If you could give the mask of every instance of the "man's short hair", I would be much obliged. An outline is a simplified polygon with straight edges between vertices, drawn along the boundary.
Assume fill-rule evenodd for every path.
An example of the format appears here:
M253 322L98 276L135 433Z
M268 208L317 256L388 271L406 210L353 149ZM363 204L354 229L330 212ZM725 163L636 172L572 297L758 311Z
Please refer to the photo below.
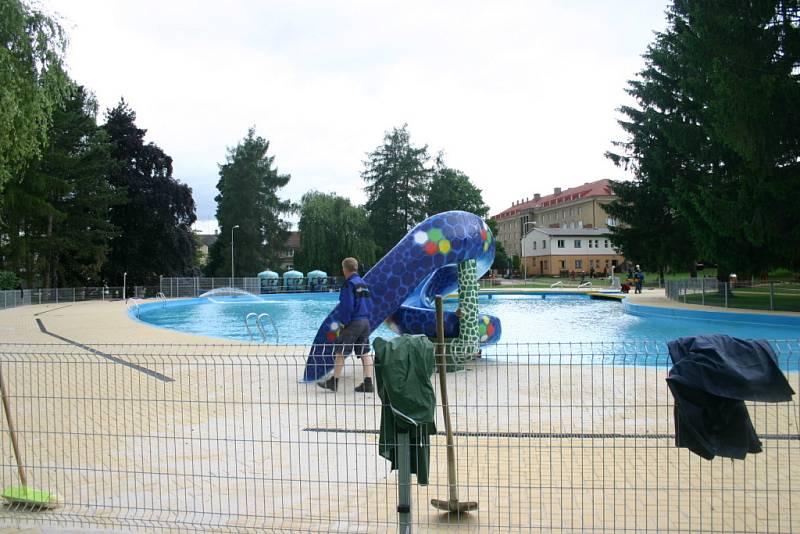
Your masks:
M343 269L354 272L358 272L358 262L355 258L349 257L342 260L342 265Z

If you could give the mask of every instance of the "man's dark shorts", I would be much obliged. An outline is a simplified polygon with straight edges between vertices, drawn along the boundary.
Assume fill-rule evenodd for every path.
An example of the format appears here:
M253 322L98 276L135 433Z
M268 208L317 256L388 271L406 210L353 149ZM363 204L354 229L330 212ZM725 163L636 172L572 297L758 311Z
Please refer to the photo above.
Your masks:
M335 343L334 352L334 356L339 354L348 355L353 351L359 357L370 352L369 338L370 328L369 319L357 319L348 324L343 330Z

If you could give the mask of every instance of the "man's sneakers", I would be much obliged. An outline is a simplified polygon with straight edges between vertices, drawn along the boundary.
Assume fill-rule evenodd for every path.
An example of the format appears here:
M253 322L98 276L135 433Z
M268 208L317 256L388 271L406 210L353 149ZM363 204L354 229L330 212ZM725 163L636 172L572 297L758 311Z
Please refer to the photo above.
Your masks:
M334 377L332 377L327 380L322 382L317 382L316 385L324 389L327 389L333 392L337 392L339 379ZM365 378L363 383L353 389L355 392L370 393L374 393L374 387L373 382L371 378Z
M371 378L365 378L363 382L353 390L356 392L370 393L374 392L374 388L373 383Z
M338 388L338 384L339 378L332 377L327 380L323 382L317 382L317 385L322 388L330 390L336 392Z

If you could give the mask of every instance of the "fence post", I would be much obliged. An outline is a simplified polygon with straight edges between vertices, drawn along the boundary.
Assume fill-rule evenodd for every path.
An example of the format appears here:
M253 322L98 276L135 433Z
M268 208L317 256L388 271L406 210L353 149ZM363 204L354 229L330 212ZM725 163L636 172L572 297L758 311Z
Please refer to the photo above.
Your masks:
M59 303L58 296L58 288L55 288L55 303L57 304Z
M408 431L398 431L396 435L398 439L398 448L397 452L398 464L398 503L397 510L399 517L398 532L402 534L411 534L411 499L410 476L410 444Z
M769 282L770 290L770 310L774 312L774 282L770 281L772 282Z
M682 283L683 287L684 285L683 290L684 303L685 305L687 300L686 297L688 290L688 281L686 281Z
M723 288L725 297L724 302L725 300L725 308L728 308L728 293L729 289L728 282L723 282Z
M705 277L701 278L701 305L705 305Z

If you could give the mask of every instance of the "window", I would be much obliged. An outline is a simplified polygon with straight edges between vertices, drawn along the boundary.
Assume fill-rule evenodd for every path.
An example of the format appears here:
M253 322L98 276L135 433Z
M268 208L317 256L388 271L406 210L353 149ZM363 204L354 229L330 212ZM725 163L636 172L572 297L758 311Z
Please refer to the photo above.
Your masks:
M579 228L583 228L584 225L583 224L582 220L579 220L577 223L577 227Z
M599 240L594 240L594 244L595 248L599 248Z
M562 220L566 220L566 210L562 210Z
M609 246L609 242L610 241L606 240L604 242L604 248L608 248Z
M574 241L574 248L581 248L581 240L577 239L575 240Z
M580 216L582 213L582 208L580 207L578 207L577 210L578 215Z
M533 249L536 250L537 248L537 242L535 241L533 241Z
M546 240L543 240L542 243L542 249L545 249L546 248L546 244L547 244Z
M566 260L560 260L561 269L566 269Z
M577 269L581 269L582 267L582 260L575 260L575 268Z
M588 244L589 248L593 248L592 242L591 238L589 241L588 239Z
M564 248L565 244L565 241L562 239L558 240L557 241L557 247L560 248Z

